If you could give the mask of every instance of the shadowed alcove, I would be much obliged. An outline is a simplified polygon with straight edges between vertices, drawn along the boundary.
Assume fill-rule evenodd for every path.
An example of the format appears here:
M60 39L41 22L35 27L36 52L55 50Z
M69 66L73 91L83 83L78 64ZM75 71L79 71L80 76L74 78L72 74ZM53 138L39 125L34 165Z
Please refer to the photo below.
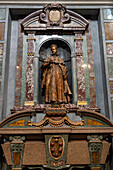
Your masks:
M68 80L69 86L72 92L72 77L71 62L71 50L68 44L62 40L56 39L58 40L54 39L51 39L53 40L49 40L45 42L44 42L40 48L39 53L39 83L38 81L39 85L39 96L38 94L39 103L44 103L44 95L43 97L41 87L42 81L41 70L41 66L44 60L52 54L51 50L51 46L52 44L56 44L57 46L57 53L59 57L63 59L65 64L67 68L68 74Z

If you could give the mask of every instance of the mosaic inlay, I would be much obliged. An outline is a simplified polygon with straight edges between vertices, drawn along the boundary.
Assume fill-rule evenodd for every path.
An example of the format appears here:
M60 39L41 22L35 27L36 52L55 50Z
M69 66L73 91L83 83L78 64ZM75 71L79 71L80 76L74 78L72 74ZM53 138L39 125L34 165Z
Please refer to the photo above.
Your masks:
M107 55L113 55L113 43L106 43Z
M105 36L106 40L113 40L113 23L105 23Z
M113 58L107 58L108 64L108 66L109 78L113 78Z

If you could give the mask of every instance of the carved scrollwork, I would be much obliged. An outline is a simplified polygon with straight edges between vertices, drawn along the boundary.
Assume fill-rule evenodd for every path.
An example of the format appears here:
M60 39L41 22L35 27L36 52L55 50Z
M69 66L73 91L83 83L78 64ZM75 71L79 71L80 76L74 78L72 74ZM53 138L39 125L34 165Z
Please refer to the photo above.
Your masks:
M67 13L65 13L63 18L62 21L64 23L71 21L70 20L70 15Z
M63 22L64 23L70 22L70 15L67 13L66 8L66 7L60 4L48 4L48 5L44 7L43 11L40 15L40 22L47 23L47 25L48 27L53 26L63 26Z
M41 13L40 16L40 20L45 23L47 23L47 17L45 13Z

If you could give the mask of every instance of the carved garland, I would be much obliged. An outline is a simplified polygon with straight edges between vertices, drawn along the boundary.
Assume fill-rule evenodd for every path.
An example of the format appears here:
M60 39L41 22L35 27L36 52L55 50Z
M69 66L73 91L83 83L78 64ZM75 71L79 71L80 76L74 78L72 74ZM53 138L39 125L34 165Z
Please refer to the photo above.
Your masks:
M42 127L48 124L50 124L50 126L59 126L57 127L62 126L64 125L62 124L65 124L72 127L80 126L84 126L85 125L85 121L84 120L80 121L78 121L74 122L69 119L68 116L63 117L61 120L54 120L46 116L45 116L43 120L37 123L35 122L28 121L28 126L31 126Z

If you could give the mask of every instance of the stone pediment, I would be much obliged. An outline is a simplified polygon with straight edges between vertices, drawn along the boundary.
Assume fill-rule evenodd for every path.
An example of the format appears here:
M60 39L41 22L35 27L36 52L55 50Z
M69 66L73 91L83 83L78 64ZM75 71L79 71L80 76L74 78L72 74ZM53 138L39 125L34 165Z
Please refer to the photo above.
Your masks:
M22 20L21 25L24 31L36 31L37 33L41 31L54 30L67 31L71 31L72 33L75 31L85 31L88 25L88 21L85 18L78 14L70 10L67 10L66 7L60 4L49 4L44 7L44 8L29 15L25 18Z

